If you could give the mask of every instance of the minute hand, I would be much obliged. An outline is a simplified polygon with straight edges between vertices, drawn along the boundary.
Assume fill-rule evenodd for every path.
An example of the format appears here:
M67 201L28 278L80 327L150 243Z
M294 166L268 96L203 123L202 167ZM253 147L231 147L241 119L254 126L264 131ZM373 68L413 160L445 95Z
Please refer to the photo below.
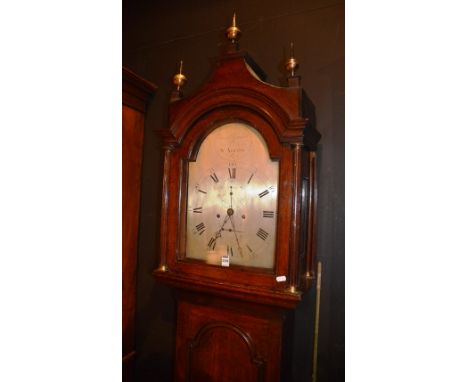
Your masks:
M213 238L214 240L212 244L210 240L209 246L210 244L213 245L213 249L216 242L216 240L221 237L221 231L222 231L224 226L229 219L229 215L226 215L222 224L220 228L215 233Z
M240 245L237 235L237 231L235 227L234 220L233 220L231 215L228 215L229 218L231 222L232 228L233 226L233 231L235 236L238 247L241 257L243 257L242 247Z

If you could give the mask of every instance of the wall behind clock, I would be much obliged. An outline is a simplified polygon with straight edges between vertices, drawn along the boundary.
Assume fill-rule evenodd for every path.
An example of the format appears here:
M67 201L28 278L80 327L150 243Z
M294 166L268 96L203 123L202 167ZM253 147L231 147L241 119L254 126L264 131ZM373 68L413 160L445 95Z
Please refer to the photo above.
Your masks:
M294 40L296 56L300 63L299 73L302 77L302 85L317 107L317 126L322 135L319 168L318 255L323 264L323 276L319 352L319 382L344 381L344 1L338 0L236 0L161 1L147 0L134 1L123 0L123 65L158 85L159 89L148 110L144 146L139 243L137 301L137 327L136 336L138 381L171 381L175 332L175 306L169 289L155 283L151 273L158 261L161 192L162 154L159 140L152 130L167 127L167 110L172 76L178 69L178 60L184 59L184 71L189 80L185 88L186 95L192 93L206 80L211 70L213 61L218 55L220 46L225 43L224 30L229 25L233 10L237 13L238 25L243 33L240 42L267 74L267 81L275 85L285 86L284 61L289 49L289 42ZM312 351L313 297L310 293L296 318L297 327L303 328L294 336L294 381L310 381Z

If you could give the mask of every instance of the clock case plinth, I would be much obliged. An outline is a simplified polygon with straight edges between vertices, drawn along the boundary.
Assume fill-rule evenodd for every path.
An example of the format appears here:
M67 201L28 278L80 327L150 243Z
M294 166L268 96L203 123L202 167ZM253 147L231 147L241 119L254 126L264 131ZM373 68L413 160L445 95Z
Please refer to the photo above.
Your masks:
M157 280L178 288L213 294L220 296L287 308L294 308L301 299L302 293L309 288L314 277L317 187L316 182L316 149L320 136L315 127L314 107L301 87L298 76L288 78L289 87L277 87L263 81L264 74L244 51L233 51L221 56L211 77L196 93L183 99L180 92L173 92L169 113L170 128L158 130L164 151L163 199L161 212L160 265L153 273ZM219 125L234 121L246 123L258 129L266 142L272 159L279 160L280 168L275 267L271 270L260 270L252 268L214 266L185 259L180 247L186 209L187 161L195 158L198 147L206 135ZM279 276L286 276L286 281L276 281Z

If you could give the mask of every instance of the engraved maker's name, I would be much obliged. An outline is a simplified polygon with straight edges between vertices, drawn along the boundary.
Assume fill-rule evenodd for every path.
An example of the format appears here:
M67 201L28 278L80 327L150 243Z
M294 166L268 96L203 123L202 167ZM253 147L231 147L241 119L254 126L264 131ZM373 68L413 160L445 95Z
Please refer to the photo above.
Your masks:
M225 148L227 149L221 148L220 150L223 154L224 152L231 153L243 153L245 152L245 148Z

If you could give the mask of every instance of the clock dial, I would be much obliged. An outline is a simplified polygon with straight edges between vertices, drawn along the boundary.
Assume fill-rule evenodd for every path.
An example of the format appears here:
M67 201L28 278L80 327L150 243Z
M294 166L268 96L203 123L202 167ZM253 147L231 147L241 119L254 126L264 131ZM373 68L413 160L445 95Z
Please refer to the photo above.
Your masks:
M217 128L205 138L199 150L196 161L189 163L186 226L186 257L200 260L220 266L222 256L229 256L229 264L270 269L274 267L275 257L277 210L278 162L270 159L266 143L258 132L252 127L242 123L229 123Z

